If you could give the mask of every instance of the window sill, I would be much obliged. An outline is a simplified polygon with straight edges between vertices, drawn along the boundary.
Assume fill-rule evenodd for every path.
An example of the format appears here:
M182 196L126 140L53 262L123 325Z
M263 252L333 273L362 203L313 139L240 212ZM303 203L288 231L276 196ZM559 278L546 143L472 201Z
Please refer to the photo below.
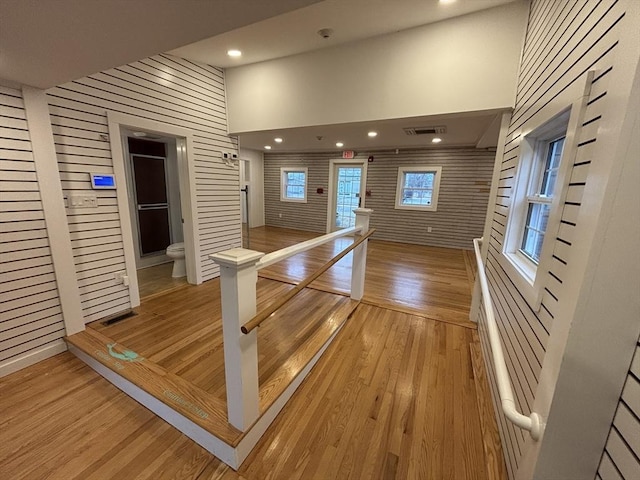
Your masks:
M536 277L537 269L529 260L524 258L521 254L515 253L504 253L499 256L499 262L522 296L529 305L535 312L539 311L541 304L542 292L542 288L536 284Z
M404 210L425 211L437 211L437 209L434 205L429 206L425 206L415 205L416 206L408 205L398 205L396 204L394 208L400 210Z
M307 203L307 200L305 199L293 199L281 198L280 201L283 202L303 203Z

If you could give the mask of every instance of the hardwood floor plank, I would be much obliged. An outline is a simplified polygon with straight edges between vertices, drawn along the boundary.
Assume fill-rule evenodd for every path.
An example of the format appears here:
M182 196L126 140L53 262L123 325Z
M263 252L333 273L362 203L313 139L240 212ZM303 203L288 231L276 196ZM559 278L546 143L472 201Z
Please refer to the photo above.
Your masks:
M479 411L478 420L481 425L482 443L484 451L484 456L485 466L488 473L488 478L498 480L507 480L508 478L505 461L502 451L501 442L493 406L491 402L491 394L479 339L476 333L473 337L470 346L470 354L477 395L477 402Z

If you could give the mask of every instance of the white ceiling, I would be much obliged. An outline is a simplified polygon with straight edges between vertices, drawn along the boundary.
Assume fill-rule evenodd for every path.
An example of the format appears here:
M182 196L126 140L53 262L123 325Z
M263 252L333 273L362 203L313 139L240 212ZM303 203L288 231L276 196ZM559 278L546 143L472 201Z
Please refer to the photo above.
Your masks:
M218 35L169 52L178 56L226 68L278 58L342 44L402 30L522 0L457 0L446 3L436 0L327 0ZM327 40L316 33L322 28L331 28L335 32ZM229 49L240 49L244 54L239 58L229 58L226 53Z
M272 153L279 152L348 150L361 151L371 151L392 148L443 147L476 146L480 148L495 147L500 125L500 111L480 112L387 120L381 121L307 127L247 133L239 134L240 147L266 151L263 146L270 145ZM433 127L442 126L447 128L445 134L407 135L403 129L409 127ZM442 138L442 142L438 144L431 143L434 137ZM375 131L378 135L372 138L368 137L369 131ZM283 138L282 144L274 142L275 137ZM336 147L336 142L342 142L344 147Z
M97 72L167 51L182 57L222 67L232 67L339 45L430 23L522 0L457 0L446 5L436 0L150 0L0 0L0 83L19 85L23 84L45 89ZM345 149L426 146L432 145L428 136L410 137L404 134L402 127L446 124L448 131L441 146L475 145L494 146L497 139L496 112L480 112L473 114L428 118L398 119L372 123L308 127L276 132L259 132L242 134L239 141L243 147L259 149L270 143L276 150L334 150L336 140L344 141ZM230 48L240 48L243 52L241 59L230 59L225 52ZM323 39L316 32L322 28L334 29L331 38ZM380 133L375 139L369 139L365 133L372 129ZM286 139L280 146L273 143L275 135Z
M9 84L23 84L45 89L94 73L125 64L185 45L317 2L317 0L63 0L0 0L0 79Z

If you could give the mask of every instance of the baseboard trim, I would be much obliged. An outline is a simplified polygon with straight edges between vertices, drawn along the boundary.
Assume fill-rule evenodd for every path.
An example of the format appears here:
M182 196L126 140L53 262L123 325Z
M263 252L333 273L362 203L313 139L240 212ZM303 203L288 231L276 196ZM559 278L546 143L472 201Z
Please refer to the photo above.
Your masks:
M0 363L0 378L1 378L15 372L39 362L45 359L63 352L67 350L67 346L63 339L58 339L46 345L25 353L18 357L9 359L3 363Z

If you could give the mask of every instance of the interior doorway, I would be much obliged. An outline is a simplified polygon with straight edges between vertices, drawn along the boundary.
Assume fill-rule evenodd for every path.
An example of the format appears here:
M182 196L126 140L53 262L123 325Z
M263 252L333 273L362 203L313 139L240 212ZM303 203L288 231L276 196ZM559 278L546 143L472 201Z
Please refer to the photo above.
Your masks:
M357 160L332 160L330 164L330 177L328 211L327 220L327 231L331 232L336 230L355 226L355 214L352 212L359 207L364 207L366 182L366 162Z
M180 127L116 112L107 112L110 144L116 181L117 208L120 215L127 281L132 308L140 305L140 290L137 272L147 262L161 262L159 266L172 266L169 257L164 258L162 248L166 242L180 243L180 226L184 248L184 260L187 276L181 280L193 284L202 284L202 270L199 237L195 228L198 221L195 206L197 202L194 169L195 162L192 132ZM164 226L163 240L159 243L153 238L144 247L137 231L141 223L154 223L155 217L163 216L169 233ZM129 137L151 140L165 145L165 157L159 152L132 152L140 158L132 159L129 150ZM127 173L127 169L136 170L148 181L153 177L153 190L138 198L134 177ZM151 212L138 216L138 210ZM171 188L171 184L176 182L177 187ZM162 185L164 176L164 196ZM135 168L133 163L140 163ZM161 167L164 163L164 174Z
M239 166L240 192L241 219L242 235L242 247L249 249L250 247L250 226L251 222L250 215L250 203L251 199L250 195L251 183L251 162L246 159L239 159Z
M131 135L127 135L126 156L127 183L130 194L129 208L131 214L137 270L173 261L166 254L166 250L169 245L183 242L183 224L180 200L180 191L175 138L155 136L151 138Z

